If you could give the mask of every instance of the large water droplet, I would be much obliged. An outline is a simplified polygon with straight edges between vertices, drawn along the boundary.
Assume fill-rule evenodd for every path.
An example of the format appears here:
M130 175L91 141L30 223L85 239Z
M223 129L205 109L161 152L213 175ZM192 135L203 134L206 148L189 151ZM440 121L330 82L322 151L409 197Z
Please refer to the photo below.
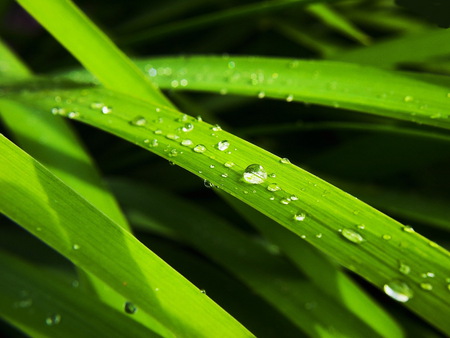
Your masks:
M131 125L138 126L143 126L147 123L146 119L142 116L137 116L131 120L130 123Z
M398 280L393 280L383 286L384 292L389 296L395 300L404 303L411 299L413 296L413 292L411 288L405 282Z
M343 237L344 237L348 240L354 243L359 244L364 241L364 239L360 234L355 231L351 229L346 228L344 229L343 229L341 233Z
M227 150L229 148L230 144L227 140L225 140L218 142L218 144L216 146L218 150L223 151Z
M56 325L60 323L62 318L60 314L53 314L49 316L45 319L45 323L49 326L53 326Z
M298 213L294 215L294 220L297 221L304 221L304 220L306 217L305 213L301 212Z
M243 174L243 178L246 183L253 184L260 184L264 182L267 178L267 173L263 167L261 165L257 164L253 164L248 166L245 170Z
M124 309L127 314L133 314L137 311L137 307L132 303L130 302L126 302L124 305Z
M194 152L200 153L204 153L206 151L206 147L204 145L200 144L196 146L193 149Z

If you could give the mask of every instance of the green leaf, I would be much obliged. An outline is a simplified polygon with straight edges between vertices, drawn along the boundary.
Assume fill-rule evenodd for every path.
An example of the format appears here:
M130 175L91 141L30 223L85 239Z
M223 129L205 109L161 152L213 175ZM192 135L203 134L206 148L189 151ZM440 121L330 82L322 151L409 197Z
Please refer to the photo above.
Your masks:
M397 299L408 300L405 305L445 332L450 332L449 324L444 313L450 310L448 291L448 267L450 255L446 250L362 202L292 164L221 129L183 114L115 93L102 88L64 89L51 90L26 91L16 94L8 93L9 97L40 109L54 112L78 120L119 136L151 151L192 172L268 216L378 287L389 291L391 284L401 280L412 291L412 296ZM93 102L100 102L115 108L106 115L91 106ZM54 98L56 94L62 98L60 106L55 108ZM274 190L274 184L280 188Z
M0 144L0 180L1 184L0 211L68 258L75 264L96 276L136 305L140 310L152 316L168 329L160 327L157 333L167 336L179 335L186 336L198 336L217 335L235 337L251 336L250 333L194 286L172 269L128 232L116 224L96 209L84 199L65 185L41 165L2 136ZM10 203L10 201L20 201L20 203Z
M35 337L58 336L62 337L101 336L116 337L133 336L160 337L136 321L122 309L114 309L98 301L90 295L63 281L56 275L47 271L44 277L41 269L32 266L4 252L0 252L0 267L3 275L0 281L0 315L28 335Z

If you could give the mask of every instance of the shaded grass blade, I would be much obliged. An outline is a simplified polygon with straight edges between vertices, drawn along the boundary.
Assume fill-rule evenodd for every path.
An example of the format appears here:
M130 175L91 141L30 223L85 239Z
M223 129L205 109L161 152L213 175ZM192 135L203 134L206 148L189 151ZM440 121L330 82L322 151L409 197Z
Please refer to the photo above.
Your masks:
M234 337L249 337L250 333L200 291L139 242L128 232L116 224L59 180L41 165L2 136L0 144L0 178L2 194L0 196L0 211L76 264L97 277L135 304L140 310L154 317L168 329L160 327L158 332L165 336L181 335L188 336L220 335ZM20 203L11 202L19 199Z

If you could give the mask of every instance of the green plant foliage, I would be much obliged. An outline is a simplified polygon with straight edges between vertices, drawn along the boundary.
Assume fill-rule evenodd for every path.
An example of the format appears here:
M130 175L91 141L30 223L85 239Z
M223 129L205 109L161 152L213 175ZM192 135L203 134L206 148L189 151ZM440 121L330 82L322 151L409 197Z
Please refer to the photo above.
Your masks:
M448 199L450 86L446 32L430 26L426 21L391 2L294 0L252 1L179 1L93 2L62 0L19 0L17 4L0 6L1 25L0 110L0 255L0 335L62 336L265 337L392 337L449 335L450 291Z

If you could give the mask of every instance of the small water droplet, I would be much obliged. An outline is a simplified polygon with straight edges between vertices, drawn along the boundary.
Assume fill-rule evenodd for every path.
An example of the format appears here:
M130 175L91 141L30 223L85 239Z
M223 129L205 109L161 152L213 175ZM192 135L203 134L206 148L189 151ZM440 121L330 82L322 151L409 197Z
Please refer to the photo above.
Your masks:
M129 302L125 302L124 307L124 311L128 314L132 314L136 313L137 309L137 308L133 303Z
M200 293L205 294L206 294L206 291L204 289L200 289Z
M228 177L228 174L227 173L223 173L222 172L221 177L226 178Z
M218 144L216 146L218 150L223 151L227 150L229 148L230 144L227 140L225 140L218 142Z
M175 157L179 155L177 154L179 154L177 149L173 149L169 152L168 156L171 157ZM176 165L173 162L169 164L174 165Z
M365 228L365 225L363 224L359 224L357 227L362 230L366 229Z
M267 173L265 170L261 165L257 164L251 164L245 169L243 174L243 178L246 183L253 184L260 184L264 182L267 178Z
M158 140L156 139L148 140L150 139L145 139L144 142L149 147L153 148L158 146Z
M316 233L316 238L320 239L321 237L322 239L322 233L318 233L317 235Z
M103 108L104 107L104 103L98 102L94 102L90 104L90 107L91 109L95 109L99 110Z
M265 93L266 92L262 91L258 93L258 97L259 99L263 99L265 97Z
M192 140L188 139L183 140L181 141L181 145L188 147L192 145L193 144Z
M384 292L389 296L395 300L404 303L410 300L413 296L413 292L411 288L404 282L400 280L393 280L383 286Z
M406 95L408 96L405 96L403 100L405 101L403 102L412 102L414 100L413 96Z
M110 114L112 112L112 108L107 106L103 106L101 109L102 114Z
M68 118L72 119L76 119L76 118L80 117L80 113L76 111L72 111L67 114Z
M270 192L280 191L281 189L276 183L272 183L267 186L267 190L272 191Z
M277 177L276 176L276 174L274 173L270 173L268 176L268 177L273 178Z
M301 212L298 213L294 215L294 220L297 221L304 221L304 220L306 217L305 213Z
M410 233L414 233L415 232L414 229L410 226L405 226L404 228L403 226L403 231Z
M408 265L402 262L400 262L399 270L401 273L406 275L410 273L411 269Z
M288 64L288 68L293 69L297 68L299 66L300 62L297 60L293 60L294 61L290 61Z
M285 164L290 164L291 163L289 159L287 158L281 158L280 161L280 163Z
M204 145L200 144L198 145L196 145L193 149L194 152L200 153L204 153L206 151L206 147Z
M196 118L198 122L202 122L203 120L201 116L199 114Z
M207 188L213 188L214 186L214 184L205 179L204 182L204 186Z
M287 205L292 201L288 198L284 198L280 200L280 203L286 205Z
M295 195L291 195L290 198L290 200L294 201L298 200L298 197Z
M186 87L188 84L188 80L186 79L182 79L180 80L180 84L182 87Z
M72 250L79 250L80 249L80 245L76 244L73 244L72 248L74 249Z
M227 161L229 162L225 162L224 165L225 167L230 168L234 166L235 164L233 162Z
M166 138L172 140L177 140L181 137L175 134L170 133L166 135Z
M215 165L211 164L209 167L209 168L214 169L215 167Z
M185 132L189 132L193 130L194 129L194 125L191 123L187 123L182 127L182 131Z
M45 323L49 326L53 326L56 325L60 323L62 318L60 314L53 314L49 316L45 319Z
M171 87L173 88L177 88L179 84L178 80L172 80L171 83Z
M131 120L130 123L131 125L138 126L142 126L146 125L147 121L146 120L143 116L137 116ZM156 131L155 132L156 134Z
M51 113L54 115L65 115L66 112L64 108L59 107L55 107L51 109Z
M385 240L391 240L392 236L391 238L391 235L387 234L385 234L381 237Z
M364 240L364 239L360 234L353 230L352 229L344 228L341 233L343 237L352 242L358 244L362 243Z
M425 290L427 291L431 291L433 288L433 286L429 283L420 283L420 287Z
M294 100L294 96L291 94L290 94L286 97L286 101L288 102L292 102Z
M215 125L212 127L211 126L211 130L215 131L218 132L216 131L221 131L222 129L220 125L217 124Z

